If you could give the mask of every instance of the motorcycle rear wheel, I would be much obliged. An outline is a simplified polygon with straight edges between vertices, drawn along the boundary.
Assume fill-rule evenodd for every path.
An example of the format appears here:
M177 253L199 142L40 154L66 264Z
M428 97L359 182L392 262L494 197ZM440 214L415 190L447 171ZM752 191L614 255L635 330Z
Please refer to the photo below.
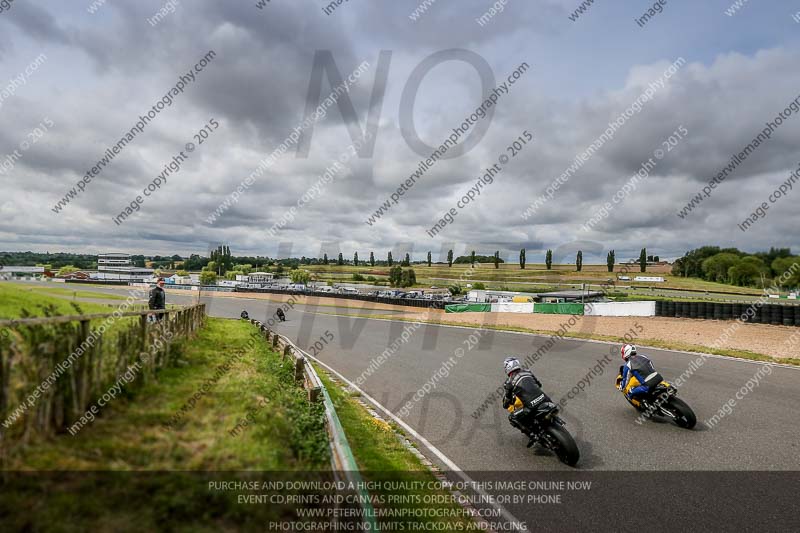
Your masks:
M683 401L675 397L671 397L666 407L675 415L675 422L680 428L691 429L696 425L696 416L692 409Z
M547 432L551 435L556 442L554 451L561 462L574 467L577 463L580 457L580 453L576 443L570 433L562 427L553 425L547 428Z

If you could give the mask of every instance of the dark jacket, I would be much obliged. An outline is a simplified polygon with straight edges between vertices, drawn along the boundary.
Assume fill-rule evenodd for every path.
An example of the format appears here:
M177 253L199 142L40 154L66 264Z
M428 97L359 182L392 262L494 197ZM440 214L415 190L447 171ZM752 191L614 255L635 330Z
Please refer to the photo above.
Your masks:
M166 302L165 291L161 288L157 286L150 290L148 303L149 309L154 310L165 309L166 305L165 304Z
M515 396L519 397L525 408L535 407L544 401L549 401L549 398L544 393L541 388L542 384L530 371L522 369L504 382L505 393L503 401L504 409L513 404Z
M631 377L636 377L639 383L639 385L628 392L628 397L638 396L649 391L663 380L662 376L656 371L652 362L646 355L636 354L630 356L629 361L622 368L622 380L621 389L625 390Z

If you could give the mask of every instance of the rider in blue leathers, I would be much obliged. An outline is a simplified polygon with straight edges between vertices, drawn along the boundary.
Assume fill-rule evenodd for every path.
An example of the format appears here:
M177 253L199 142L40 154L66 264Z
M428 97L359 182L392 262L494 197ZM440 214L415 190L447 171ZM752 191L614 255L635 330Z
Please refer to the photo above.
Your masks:
M639 385L631 389L627 394L627 398L632 400L637 399L646 394L656 385L662 381L661 375L656 371L652 362L648 357L638 354L635 345L627 344L621 348L621 354L622 358L626 363L622 368L622 380L620 386L620 390L625 391L632 376L638 380Z

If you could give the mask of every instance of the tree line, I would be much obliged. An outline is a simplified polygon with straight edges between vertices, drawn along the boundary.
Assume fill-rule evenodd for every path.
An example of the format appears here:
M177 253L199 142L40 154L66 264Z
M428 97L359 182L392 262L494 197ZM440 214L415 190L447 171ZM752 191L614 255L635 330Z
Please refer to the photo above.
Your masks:
M769 251L750 253L744 252L736 248L722 248L715 246L704 246L690 251L674 262L672 272L675 276L700 278L705 280L741 286L766 287L775 279L790 271L793 264L800 264L800 256L792 255L790 248L779 248L771 247ZM790 287L800 287L800 271L795 268L790 278L784 280L784 285Z

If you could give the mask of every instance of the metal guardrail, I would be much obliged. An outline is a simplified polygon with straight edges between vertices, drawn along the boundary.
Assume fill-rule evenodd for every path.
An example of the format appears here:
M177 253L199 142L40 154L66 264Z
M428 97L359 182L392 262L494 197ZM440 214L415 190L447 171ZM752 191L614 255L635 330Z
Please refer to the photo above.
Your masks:
M460 302L448 299L443 300L439 299L435 300L426 299L408 298L382 297L359 294L336 293L320 291L311 291L307 290L303 291L294 290L241 288L237 287L234 292L241 293L258 293L277 294L300 295L308 297L320 297L345 299L404 306L439 309L444 309L444 305Z
M306 353L286 337L270 330L264 323L254 319L249 319L250 323L257 326L264 335L266 341L270 343L273 348L281 352L284 358L291 357L294 361L294 373L295 381L302 382L304 387L308 392L309 402L323 402L325 409L326 428L328 432L330 443L332 468L337 480L343 480L351 483L359 494L359 503L363 512L363 519L367 527L364 531L377 531L378 527L375 521L375 512L368 492L364 487L363 481L356 461L332 401L324 385L312 365L306 357Z

